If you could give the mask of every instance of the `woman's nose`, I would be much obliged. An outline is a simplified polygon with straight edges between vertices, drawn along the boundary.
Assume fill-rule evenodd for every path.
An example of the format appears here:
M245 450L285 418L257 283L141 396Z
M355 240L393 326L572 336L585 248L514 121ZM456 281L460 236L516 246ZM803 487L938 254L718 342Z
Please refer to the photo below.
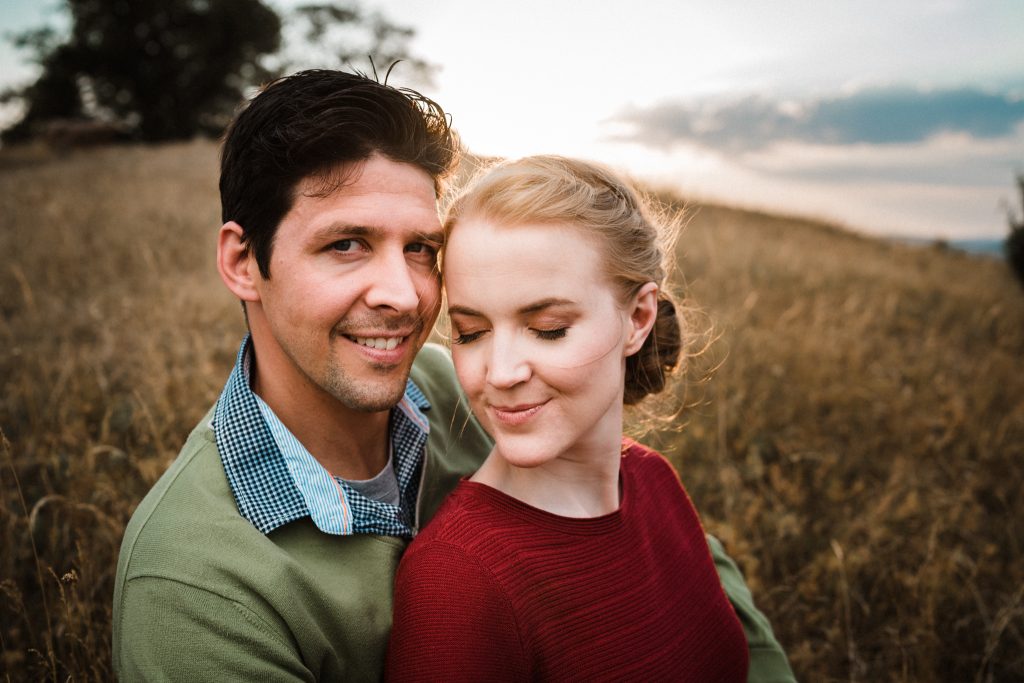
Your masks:
M487 382L497 388L505 389L527 381L531 375L529 359L513 335L495 333L491 348L487 374Z

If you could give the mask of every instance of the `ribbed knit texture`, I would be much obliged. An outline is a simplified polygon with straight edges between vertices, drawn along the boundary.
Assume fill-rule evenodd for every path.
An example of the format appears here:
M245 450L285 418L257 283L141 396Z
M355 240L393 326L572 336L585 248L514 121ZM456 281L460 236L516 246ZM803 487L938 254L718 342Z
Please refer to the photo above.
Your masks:
M464 480L405 554L396 577L395 614L386 672L391 680L478 681L514 680L591 681L746 681L749 654L742 627L722 588L697 514L670 464L658 454L634 443L624 452L621 470L623 492L619 511L591 519L565 518L536 509L485 485Z

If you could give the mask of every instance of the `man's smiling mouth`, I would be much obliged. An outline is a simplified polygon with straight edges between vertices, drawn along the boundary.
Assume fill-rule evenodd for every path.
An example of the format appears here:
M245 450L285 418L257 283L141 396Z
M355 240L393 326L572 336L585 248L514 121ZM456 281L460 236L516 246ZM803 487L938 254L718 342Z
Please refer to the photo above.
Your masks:
M348 339L360 345L380 350L393 350L407 339L407 337L360 337L343 335Z

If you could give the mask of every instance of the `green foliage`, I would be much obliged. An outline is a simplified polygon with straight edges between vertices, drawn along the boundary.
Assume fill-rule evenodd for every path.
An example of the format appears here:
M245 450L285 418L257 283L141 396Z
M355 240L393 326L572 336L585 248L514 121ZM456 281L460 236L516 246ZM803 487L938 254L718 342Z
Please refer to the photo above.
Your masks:
M307 68L358 68L362 71L375 71L378 67L385 70L397 62L401 62L403 75L429 84L435 66L411 54L407 44L415 34L412 28L395 24L379 13L364 11L354 5L340 5L333 3L311 3L301 5L285 17L285 45L281 54L280 72L290 72ZM362 66L369 57L370 62L366 67ZM380 73L380 79L385 80L385 73Z
M22 99L26 105L24 119L2 134L6 142L25 140L41 132L48 122L86 119L114 123L142 141L186 139L199 134L220 134L247 90L278 75L301 68L345 68L370 56L377 65L386 66L399 59L406 62L405 72L428 81L432 65L409 55L407 44L414 31L392 23L377 13L365 13L353 5L305 4L283 18L260 0L63 0L71 26L68 36L60 36L50 27L37 28L13 37L14 46L29 51L43 70L39 80L21 90L5 93L3 100Z
M1008 214L1009 234L1004 245L1005 253L1009 266L1024 286L1024 174L1020 174L1015 178L1021 198L1022 213L1019 217L1015 218L1011 210Z
M219 132L246 87L270 75L259 65L261 57L279 48L281 23L277 14L258 0L64 0L71 19L70 35L59 45L45 28L20 36L16 43L34 51L44 71L40 79L23 93L28 106L24 120L5 137L15 139L29 135L35 125L54 118L74 118L83 116L126 123L140 139L151 141L186 138L199 133Z

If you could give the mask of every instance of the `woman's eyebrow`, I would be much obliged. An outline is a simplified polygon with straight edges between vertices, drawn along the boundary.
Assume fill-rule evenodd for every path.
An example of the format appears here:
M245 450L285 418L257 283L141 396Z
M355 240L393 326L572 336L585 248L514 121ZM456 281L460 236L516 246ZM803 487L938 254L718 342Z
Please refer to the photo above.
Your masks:
M551 297L543 299L526 305L517 310L518 315L530 315L553 307L568 306L574 306L577 302L567 299ZM486 317L483 313L464 305L455 304L449 306L448 311L449 315L459 315L482 318Z
M476 317L481 318L486 317L480 312L467 306L459 305L449 305L448 312L449 316L454 315L461 315L471 317Z
M549 297L527 305L518 309L518 313L522 315L527 315L539 312L552 307L567 306L575 306L577 302L568 299L553 297Z

